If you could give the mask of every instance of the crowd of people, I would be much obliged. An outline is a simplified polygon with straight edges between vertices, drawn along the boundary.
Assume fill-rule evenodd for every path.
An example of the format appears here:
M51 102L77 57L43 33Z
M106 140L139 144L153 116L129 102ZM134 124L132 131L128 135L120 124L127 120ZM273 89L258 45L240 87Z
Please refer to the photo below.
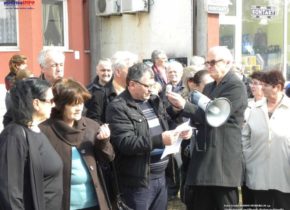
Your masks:
M242 74L241 68L235 64L233 56L228 48L221 46L216 46L209 49L206 58L194 55L187 66L175 60L168 61L166 51L154 50L151 56L152 66L141 62L136 54L128 51L118 51L109 58L101 59L96 67L96 76L90 84L84 84L64 76L65 62L65 54L54 48L45 49L40 52L38 60L42 75L35 77L27 64L28 57L21 55L14 55L9 62L9 72L5 78L6 90L6 113L3 121L4 129L0 135L0 210L50 210L109 210L120 209L117 205L121 200L127 210L166 210L170 199L180 196L187 210L222 210L239 208L244 209L279 209L290 210L290 134L287 121L290 117L290 100L284 93L285 80L280 69L255 72L248 77ZM215 126L207 121L207 112L199 104L192 101L193 94L197 91L212 100L224 97L230 104L230 115L221 126ZM161 157L167 146L173 145L181 141L180 152ZM189 125L180 130L178 126L189 121Z

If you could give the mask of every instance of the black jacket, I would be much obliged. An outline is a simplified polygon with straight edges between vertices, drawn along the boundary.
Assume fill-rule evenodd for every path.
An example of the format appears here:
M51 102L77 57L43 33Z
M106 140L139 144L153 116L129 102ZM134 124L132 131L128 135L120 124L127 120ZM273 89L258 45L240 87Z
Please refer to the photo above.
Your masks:
M51 154L54 158L52 161L58 162L61 166L59 167L60 175L52 177L50 177L51 181L56 182L58 187L53 191L48 192L44 183L45 180L43 172L44 168L41 156L40 147L44 147L51 146L44 134L42 139L34 139L36 138L32 131L15 123L10 123L3 131L0 136L0 209L3 210L53 210L51 209L59 210L61 206L62 194L63 190L62 186L62 162L60 158L54 150Z
M130 94L128 90L126 90L118 96L107 106L106 117L111 129L111 140L116 150L116 162L118 177L121 184L134 187L146 186L148 185L149 177L150 152L155 148L163 148L164 146L162 140L161 134L150 137L149 129L147 120ZM149 102L152 106L159 120L163 130L168 130L168 125L166 119L166 114L161 101L158 96L151 96Z
M105 86L101 86L98 82L98 78L97 76L94 80L87 88L90 92L92 94L92 98L88 101L86 102L85 106L87 110L86 111L86 117L90 118L101 124L105 122L105 111L108 104L110 102L117 96L112 83L112 80L107 84Z

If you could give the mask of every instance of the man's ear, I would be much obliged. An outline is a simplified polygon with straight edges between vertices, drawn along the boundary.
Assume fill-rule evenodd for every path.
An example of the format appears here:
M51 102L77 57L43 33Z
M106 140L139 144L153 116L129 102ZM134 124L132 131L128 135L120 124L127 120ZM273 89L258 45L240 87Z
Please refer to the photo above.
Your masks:
M118 78L120 75L120 69L118 68L114 70L114 76L115 74Z

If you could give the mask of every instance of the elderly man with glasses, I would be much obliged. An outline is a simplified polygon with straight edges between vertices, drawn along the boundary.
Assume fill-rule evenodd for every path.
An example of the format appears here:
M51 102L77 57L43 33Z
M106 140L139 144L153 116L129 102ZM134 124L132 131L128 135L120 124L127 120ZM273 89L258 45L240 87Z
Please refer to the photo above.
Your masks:
M190 117L193 123L195 123L198 130L195 146L193 149L187 175L186 184L192 187L191 204L188 209L203 210L210 210L214 209L218 210L229 209L239 204L239 199L238 188L241 184L242 180L242 159L241 136L241 128L244 119L243 115L244 111L247 106L247 94L243 83L232 70L233 58L232 53L225 47L217 46L209 49L206 64L208 72L214 81L205 86L203 93L212 100L216 98L225 97L231 102L231 113L227 121L222 125L218 127L213 127L207 123L204 110L184 100L178 94L170 92L167 96L171 104L177 109L183 110L182 114Z
M41 71L41 79L43 79L47 81L52 84L52 83L58 79L63 78L64 74L64 68L65 56L63 52L55 48L49 48L42 50L39 54L38 61L40 65Z

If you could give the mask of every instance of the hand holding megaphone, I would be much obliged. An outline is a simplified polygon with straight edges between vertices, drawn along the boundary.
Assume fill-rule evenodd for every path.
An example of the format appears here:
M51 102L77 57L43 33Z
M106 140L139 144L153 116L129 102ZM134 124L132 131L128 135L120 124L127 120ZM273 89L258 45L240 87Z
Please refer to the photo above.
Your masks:
M185 109L184 108L186 101L180 94L172 92L173 91L168 91L170 92L166 92L166 94L167 98L171 105L181 110L181 109Z
M225 98L219 98L212 100L208 98L208 97L197 91L192 91L189 98L191 103L195 104L196 105L205 111L206 121L207 119L208 124L212 126L213 127L218 127L225 123L230 115L231 109L231 105L229 100Z

